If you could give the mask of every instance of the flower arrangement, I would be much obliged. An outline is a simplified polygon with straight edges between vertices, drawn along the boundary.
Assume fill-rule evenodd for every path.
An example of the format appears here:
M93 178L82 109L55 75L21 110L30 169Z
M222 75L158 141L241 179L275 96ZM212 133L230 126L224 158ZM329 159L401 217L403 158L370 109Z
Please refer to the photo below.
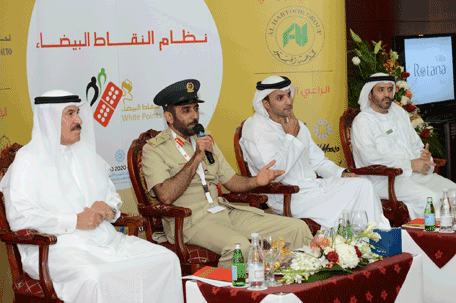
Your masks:
M368 41L362 41L360 37L350 29L350 34L353 41L353 49L348 51L347 54L355 54L351 59L352 64L349 64L349 73L348 77L349 99L348 106L354 108L359 108L358 99L363 86L365 78L375 73L381 72L386 73L396 78L394 102L408 112L412 125L424 144L429 143L431 153L436 157L441 158L446 158L445 150L438 139L438 134L437 129L427 122L422 119L418 106L414 105L412 100L413 94L411 91L411 87L407 82L407 78L411 75L404 71L404 67L398 61L399 57L397 53L391 49L388 51L386 45L382 45L382 41L377 42L372 41L373 50Z
M376 242L382 237L372 230L378 225L374 222L369 222L367 228L359 235L355 237L347 239L339 234L329 238L328 246L320 245L321 241L312 240L313 245L304 247L302 252L295 253L296 257L291 262L289 268L283 269L278 271L284 275L280 282L288 284L294 283L311 282L328 278L335 272L339 272L352 273L352 269L366 265L383 259L383 257L371 251L372 245L361 239L365 238L371 239Z

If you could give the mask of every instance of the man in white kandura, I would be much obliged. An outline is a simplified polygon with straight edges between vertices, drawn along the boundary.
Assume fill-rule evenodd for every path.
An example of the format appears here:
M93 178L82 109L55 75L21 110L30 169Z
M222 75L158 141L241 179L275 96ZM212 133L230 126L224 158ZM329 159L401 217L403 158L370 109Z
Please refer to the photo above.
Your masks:
M69 302L183 302L180 262L172 251L133 236L127 236L117 231L110 222L115 222L120 215L121 200L108 176L108 164L96 153L93 121L89 104L81 101L79 97L65 91L51 91L35 99L32 137L32 141L18 151L15 159L0 184L0 190L4 193L7 218L12 230L32 229L57 236L57 243L49 248L49 268L54 287L59 299ZM23 268L33 279L39 279L38 268L38 247L19 245Z
M365 210L368 216L368 220L377 222L379 228L386 229L391 228L389 222L383 215L381 203L370 182L360 178L345 178L357 176L345 170L326 158L323 151L315 144L308 129L304 123L297 120L293 112L293 98L295 89L290 80L285 77L272 76L257 84L253 104L256 113L245 121L240 143L251 172L255 175L261 167L272 160L276 160L275 168L286 172L275 180L285 184L298 185L301 191L292 195L291 208L292 216L296 218L309 218L315 221L325 229L336 227L343 210L346 209L350 211ZM269 195L268 205L277 214L283 214L283 195ZM317 174L322 177L317 179Z
M352 141L353 151L356 167L362 167L372 165L382 165L403 169L403 174L395 178L395 193L398 200L402 201L407 205L411 219L423 217L427 197L432 197L435 204L442 196L443 188L456 188L456 184L449 180L434 173L434 165L428 145L424 146L421 140L412 126L408 113L393 101L395 90L395 77L382 73L377 73L367 78L358 101L361 111L354 120L352 126ZM381 176L369 176L380 197L388 198L388 178Z

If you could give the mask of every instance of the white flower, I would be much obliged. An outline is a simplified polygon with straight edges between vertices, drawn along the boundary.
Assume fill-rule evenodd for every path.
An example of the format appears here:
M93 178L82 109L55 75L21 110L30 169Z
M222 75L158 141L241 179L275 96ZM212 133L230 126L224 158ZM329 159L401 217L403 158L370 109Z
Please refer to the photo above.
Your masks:
M405 106L405 105L409 103L407 102L411 99L405 96L402 96L401 99L401 104Z
M402 88L406 90L408 90L412 87L405 81L402 80L398 81L397 80L396 84L399 88L400 89Z
M323 250L324 255L328 255L328 253L333 251L335 250L330 247L325 247L324 252Z
M334 248L338 246L337 245L341 244L345 244L345 240L344 237L340 236L341 235L336 235L335 239L334 240Z
M369 239L374 240L372 241L378 242L381 238L381 237L378 233L374 232L369 235Z
M377 227L377 223L374 221L370 221L369 223L368 221L368 225L366 229L365 230L366 233L368 234L372 232L375 227Z
M352 58L352 61L354 65L359 65L361 62L360 58L357 56L356 56Z
M391 51L390 54L391 58L397 60L399 57L397 52L393 51Z
M402 74L403 71L404 73L404 67L403 66L399 66L399 68Z
M358 265L359 261L359 259L357 256L354 246L347 244L340 244L336 246L336 252L338 253L339 257L339 263L342 268L354 268Z
M411 123L413 128L415 129L415 128L425 122L423 120L422 118L418 118L411 121Z

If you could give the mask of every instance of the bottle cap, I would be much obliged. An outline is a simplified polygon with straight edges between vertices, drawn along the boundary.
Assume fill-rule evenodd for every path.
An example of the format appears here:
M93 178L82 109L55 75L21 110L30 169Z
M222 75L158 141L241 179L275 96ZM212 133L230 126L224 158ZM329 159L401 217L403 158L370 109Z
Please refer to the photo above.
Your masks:
M258 236L258 233L251 233L251 237L254 238L258 238L259 234Z
M432 202L432 197L427 197L427 201L431 200Z
M235 245L235 249L241 249L241 244L240 243L236 243Z

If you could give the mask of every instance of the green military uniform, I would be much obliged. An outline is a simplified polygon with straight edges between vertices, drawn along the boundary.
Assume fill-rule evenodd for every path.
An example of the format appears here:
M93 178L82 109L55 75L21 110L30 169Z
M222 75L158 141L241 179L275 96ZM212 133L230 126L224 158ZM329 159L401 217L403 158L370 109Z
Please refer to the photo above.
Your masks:
M180 197L173 202L174 205L190 208L192 212L192 216L184 219L184 242L201 246L221 255L219 262L219 267L230 268L235 243L240 243L245 257L247 258L249 246L249 240L251 232L257 232L261 235L272 233L281 235L290 248L298 248L309 242L312 237L311 233L306 224L300 220L268 214L261 210L254 207L233 205L224 199L218 196L217 183L227 183L236 173L227 162L217 145L214 143L214 152L216 163L209 165L203 161L203 167L206 181L210 191L214 206L221 205L227 209L214 214L207 211L212 206L206 199L200 176L196 172L188 187ZM142 159L143 170L149 190L155 197L153 187L176 175L187 162L176 146L171 129L168 128L149 141L144 147ZM174 220L170 218L163 221L165 233L170 242L174 243ZM191 158L194 154L194 150L190 142L177 135L184 142L183 149Z

